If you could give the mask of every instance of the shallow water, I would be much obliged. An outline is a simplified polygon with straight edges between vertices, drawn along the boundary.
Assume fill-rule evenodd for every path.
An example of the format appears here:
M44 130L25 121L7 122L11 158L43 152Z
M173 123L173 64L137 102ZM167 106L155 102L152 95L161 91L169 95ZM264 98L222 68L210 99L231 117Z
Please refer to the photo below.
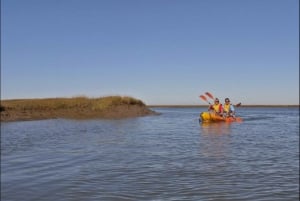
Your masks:
M59 119L51 120L1 123L1 201L24 200L127 200L285 200L299 200L299 108L238 108L238 114L244 119L244 123L235 123L199 124L198 115L206 108L152 108L162 115L120 120L86 120L82 121Z

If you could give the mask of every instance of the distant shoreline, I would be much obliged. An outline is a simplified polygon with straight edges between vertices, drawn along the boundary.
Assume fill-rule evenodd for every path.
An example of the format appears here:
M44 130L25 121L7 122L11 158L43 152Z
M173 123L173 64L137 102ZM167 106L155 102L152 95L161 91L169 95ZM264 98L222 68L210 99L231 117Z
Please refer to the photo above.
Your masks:
M147 107L154 108L162 107L171 108L175 108L184 107L188 108L199 107L208 107L208 105L147 105ZM238 107L298 107L299 109L300 105L242 105Z

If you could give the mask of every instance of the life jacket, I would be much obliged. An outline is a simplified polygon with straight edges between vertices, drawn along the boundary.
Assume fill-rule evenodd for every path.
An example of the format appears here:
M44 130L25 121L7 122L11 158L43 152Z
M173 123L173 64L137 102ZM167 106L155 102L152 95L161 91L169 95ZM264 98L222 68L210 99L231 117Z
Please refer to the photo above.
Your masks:
M212 107L216 113L222 113L222 104L216 104L218 105L215 104L213 105L212 106Z
M226 104L223 106L224 112L229 113L230 111L231 104L230 106L230 104Z

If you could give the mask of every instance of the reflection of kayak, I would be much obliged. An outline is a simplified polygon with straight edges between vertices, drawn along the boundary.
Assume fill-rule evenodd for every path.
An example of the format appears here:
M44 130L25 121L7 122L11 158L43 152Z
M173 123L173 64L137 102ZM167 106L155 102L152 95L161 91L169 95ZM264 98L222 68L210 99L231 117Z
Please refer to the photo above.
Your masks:
M208 112L202 112L200 115L200 119L198 119L202 122L242 122L242 119L239 117L222 117L214 113Z

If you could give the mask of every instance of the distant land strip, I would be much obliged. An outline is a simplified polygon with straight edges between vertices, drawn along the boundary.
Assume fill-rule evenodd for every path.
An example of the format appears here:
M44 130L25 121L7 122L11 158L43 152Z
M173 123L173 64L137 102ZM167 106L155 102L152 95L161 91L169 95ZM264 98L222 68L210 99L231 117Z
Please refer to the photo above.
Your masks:
M187 108L204 107L208 107L208 105L147 105L148 107L153 108L163 107L170 108ZM242 105L238 107L298 107L299 109L300 105Z

